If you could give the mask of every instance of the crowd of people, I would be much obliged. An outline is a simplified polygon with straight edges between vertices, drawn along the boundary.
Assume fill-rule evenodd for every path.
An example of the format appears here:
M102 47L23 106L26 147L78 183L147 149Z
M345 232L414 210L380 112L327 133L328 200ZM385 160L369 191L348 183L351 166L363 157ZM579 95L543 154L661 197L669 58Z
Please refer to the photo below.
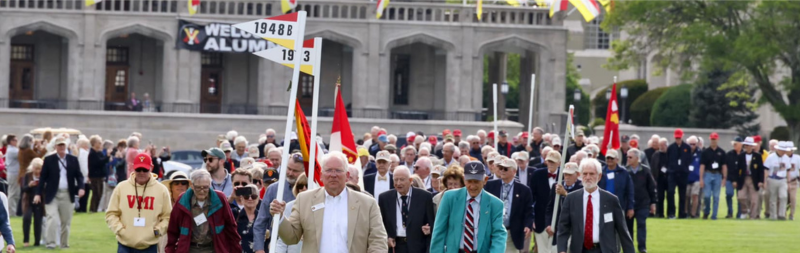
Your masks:
M307 165L295 136L290 143L279 143L275 131L269 128L254 144L234 131L218 136L215 143L201 153L205 163L188 174L180 171L164 172L163 162L170 159L169 147L140 146L143 135L135 133L115 143L97 136L79 136L73 145L70 135L46 133L39 139L29 135L4 135L0 164L8 184L8 213L0 212L0 229L11 253L16 249L7 217L23 214L24 246L30 246L30 225L34 226L33 246L69 248L69 235L73 211L105 212L107 225L117 238L119 252L266 252L274 239L277 252L479 252L618 252L635 252L633 238L637 239L638 252L647 252L647 218L689 218L716 219L723 184L728 208L725 218L760 219L763 208L765 218L783 220L794 218L800 161L792 142L771 140L767 151L760 148L760 136L738 137L732 140L733 150L720 149L718 133L709 134L707 147L699 136L684 137L682 129L675 129L672 141L653 135L641 149L639 135L621 136L621 148L602 150L600 139L577 130L574 138L563 140L538 128L509 137L507 131L480 131L464 137L461 130L444 130L441 135L407 132L404 142L376 125L358 141L357 154L361 168L349 163L346 154L323 147L320 176L322 188L305 175ZM287 163L281 200L277 200L280 164ZM289 160L281 160L284 147L290 149ZM273 217L279 217L279 227L272 228ZM733 207L733 196L738 197L738 206ZM279 237L271 238L273 228Z

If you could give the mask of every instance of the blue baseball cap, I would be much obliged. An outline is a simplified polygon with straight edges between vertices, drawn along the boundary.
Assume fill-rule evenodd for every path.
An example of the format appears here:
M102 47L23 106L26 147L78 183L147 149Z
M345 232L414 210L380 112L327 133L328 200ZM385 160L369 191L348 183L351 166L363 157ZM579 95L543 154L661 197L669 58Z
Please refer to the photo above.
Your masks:
M478 180L482 181L485 179L486 173L486 169L484 164L480 162L476 161L472 161L465 164L464 169L464 174L465 180Z

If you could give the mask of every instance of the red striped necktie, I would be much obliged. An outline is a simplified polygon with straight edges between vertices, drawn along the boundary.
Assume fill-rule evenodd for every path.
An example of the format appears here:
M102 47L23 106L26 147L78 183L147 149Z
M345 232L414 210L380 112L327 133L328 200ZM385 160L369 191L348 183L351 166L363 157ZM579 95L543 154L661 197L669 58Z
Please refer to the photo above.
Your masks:
M467 209L465 222L464 245L464 250L468 252L474 251L474 226L475 228L474 221L474 215L473 211L472 204L475 200L475 199L471 197L467 205Z

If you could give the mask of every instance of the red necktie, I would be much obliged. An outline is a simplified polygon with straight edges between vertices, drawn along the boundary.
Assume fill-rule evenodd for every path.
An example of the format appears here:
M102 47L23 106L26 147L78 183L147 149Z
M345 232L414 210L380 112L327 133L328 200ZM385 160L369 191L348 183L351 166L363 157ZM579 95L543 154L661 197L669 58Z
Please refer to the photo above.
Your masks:
M474 198L470 198L469 202L467 204L467 209L465 223L464 246L464 250L471 253L474 249L474 226L475 228L473 209L471 205L475 200Z
M586 207L585 229L584 238L584 247L587 249L591 249L593 245L593 212L592 197L590 194L589 196Z

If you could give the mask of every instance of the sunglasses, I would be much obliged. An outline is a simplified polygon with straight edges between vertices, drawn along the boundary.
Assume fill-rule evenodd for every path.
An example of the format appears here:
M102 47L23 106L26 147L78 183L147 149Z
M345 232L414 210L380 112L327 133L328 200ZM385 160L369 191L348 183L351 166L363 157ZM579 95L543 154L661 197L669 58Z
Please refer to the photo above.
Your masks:
M259 195L257 194L253 194L249 195L246 195L241 197L247 200L255 200L259 199Z
M504 171L506 171L510 170L510 168L500 166L499 165L498 170Z
M173 185L187 185L190 183L187 181L174 181L170 183Z
M627 156L627 158L631 159L635 157L632 156Z
M135 172L140 173L145 173L150 171L148 170L143 168L142 168L135 169Z
M695 146L697 144L694 143L692 143L688 145L692 146Z
M307 184L298 184L300 183L296 184L297 189L302 189L307 187Z
M235 187L240 186L245 186L249 183L245 182L234 182L233 184Z
M274 135L268 135L265 137L269 138L273 138L276 136Z
M204 158L203 161L207 163L209 162L213 162L215 158L216 159L219 159L216 157L210 157L208 158Z
M210 188L210 186L199 186L195 185L194 184L193 189L199 191L209 190Z
M262 181L258 179L253 179L252 182L254 184L262 184Z

